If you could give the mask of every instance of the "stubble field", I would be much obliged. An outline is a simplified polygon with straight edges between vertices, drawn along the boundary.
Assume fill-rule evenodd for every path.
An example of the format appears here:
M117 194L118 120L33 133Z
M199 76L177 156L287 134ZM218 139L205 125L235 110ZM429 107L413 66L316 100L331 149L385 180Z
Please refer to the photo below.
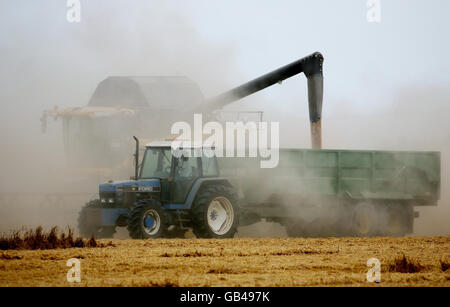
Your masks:
M128 240L115 240L101 248L74 248L47 250L8 250L0 252L0 286L372 286L450 286L450 237L408 237L406 238L342 238L296 239L275 238L263 239L242 238L222 240L192 239ZM68 283L66 276L69 269L65 264L69 258L78 258L81 263L81 283ZM369 268L366 261L370 258L378 258L381 263L381 282L377 284L367 282L366 275ZM111 240L103 240L104 244Z

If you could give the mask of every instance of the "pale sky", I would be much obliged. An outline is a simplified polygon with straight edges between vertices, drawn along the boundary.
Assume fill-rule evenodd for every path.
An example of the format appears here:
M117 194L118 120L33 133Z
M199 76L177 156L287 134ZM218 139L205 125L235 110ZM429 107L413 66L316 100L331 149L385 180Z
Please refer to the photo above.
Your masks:
M351 109L362 114L370 114L391 104L398 89L421 87L435 87L448 88L450 79L450 45L448 37L450 2L446 0L381 0L381 23L369 23L366 17L368 9L366 0L318 0L314 1L296 0L161 0L155 1L81 0L81 23L69 23L66 18L67 8L65 0L36 1L16 0L12 1L0 0L0 100L8 117L28 109L36 121L42 109L55 106L85 106L98 82L110 75L186 75L197 81L207 97L213 95L316 51L322 52L325 57L325 87L324 114L331 117L339 109ZM307 117L305 81L303 76L286 81L282 86L275 86L247 100L244 106L249 109L265 110L274 106L279 112ZM243 105L238 103L230 108Z

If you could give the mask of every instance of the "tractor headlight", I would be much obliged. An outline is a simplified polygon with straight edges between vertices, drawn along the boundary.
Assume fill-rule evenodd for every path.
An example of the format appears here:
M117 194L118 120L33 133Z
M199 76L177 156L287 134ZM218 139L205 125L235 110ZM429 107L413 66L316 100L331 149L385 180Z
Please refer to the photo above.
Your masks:
M114 196L112 195L101 195L104 197L100 197L100 201L102 205L111 205L117 202L116 201L116 200Z
M105 203L112 204L115 202L114 198L101 198L100 200L102 204L107 204Z

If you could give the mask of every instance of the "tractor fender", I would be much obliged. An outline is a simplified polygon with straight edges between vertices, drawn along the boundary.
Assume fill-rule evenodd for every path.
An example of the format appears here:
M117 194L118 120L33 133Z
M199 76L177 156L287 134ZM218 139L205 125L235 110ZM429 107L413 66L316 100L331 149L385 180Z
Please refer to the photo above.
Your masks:
M221 184L229 187L235 189L235 187L230 183L228 179L220 177L216 177L212 178L200 178L195 181L186 199L183 210L184 209L191 209L192 206L195 200L195 198L197 194L201 189L203 187L207 185L214 184Z

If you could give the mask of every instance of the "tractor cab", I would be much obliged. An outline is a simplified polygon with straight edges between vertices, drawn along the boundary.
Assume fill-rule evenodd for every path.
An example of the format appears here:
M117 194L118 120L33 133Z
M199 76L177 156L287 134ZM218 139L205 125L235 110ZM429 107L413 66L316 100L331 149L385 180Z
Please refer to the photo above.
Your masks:
M139 180L159 179L161 186L161 202L164 204L184 204L192 185L200 178L206 178L219 177L219 169L215 156L209 157L202 155L202 148L197 147L187 148L182 148L179 154L172 154L171 142L153 142L147 144L139 174Z

